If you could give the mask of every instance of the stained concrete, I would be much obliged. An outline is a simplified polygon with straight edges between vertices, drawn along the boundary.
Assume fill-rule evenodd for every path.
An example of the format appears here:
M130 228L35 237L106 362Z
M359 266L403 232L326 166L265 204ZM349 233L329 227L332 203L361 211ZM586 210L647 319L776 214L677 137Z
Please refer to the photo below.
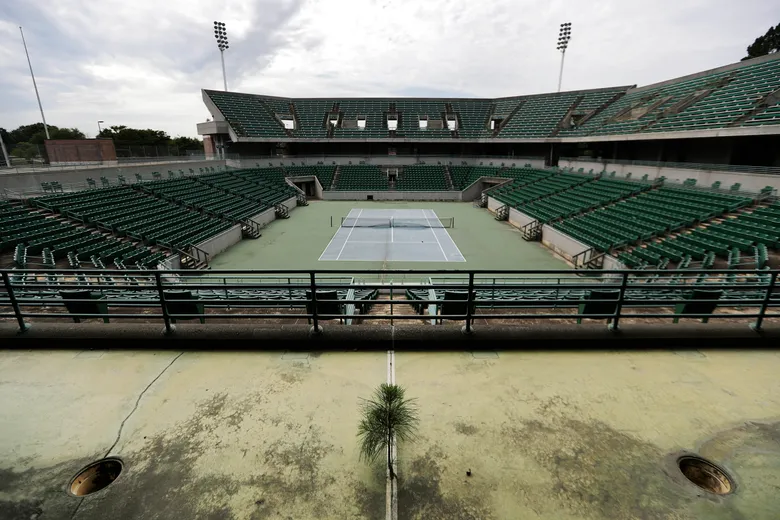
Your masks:
M417 438L400 446L399 519L488 519L770 519L780 508L780 379L780 353L772 351L534 352L484 350L473 352L396 352L396 379L417 402L421 421ZM19 350L0 351L0 519L157 519L180 518L231 519L375 519L384 518L384 486L382 468L358 461L355 438L359 400L387 378L385 352L242 352L67 350ZM732 471L737 487L733 495L711 497L683 479L676 469L676 454L698 452ZM107 455L122 458L126 468L112 486L81 499L64 492L70 478L87 463Z
M282 353L187 353L177 358L176 352L14 352L0 353L0 423L4 424L0 444L0 519L139 519L380 518L384 513L384 485L371 468L359 463L355 449L358 395L367 395L386 372L384 353L356 354L347 357L315 354L286 356ZM87 462L108 455L121 457L126 469L110 487L82 499L67 495L64 490L69 479ZM175 359L173 363L144 394L145 387ZM113 449L122 420L129 416Z

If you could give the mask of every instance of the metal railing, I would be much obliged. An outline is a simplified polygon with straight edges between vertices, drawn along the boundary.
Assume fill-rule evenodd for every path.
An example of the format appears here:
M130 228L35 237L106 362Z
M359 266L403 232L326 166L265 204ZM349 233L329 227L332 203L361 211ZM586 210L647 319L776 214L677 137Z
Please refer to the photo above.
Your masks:
M561 157L560 160L595 163L603 165L611 164L645 166L657 168L673 168L692 169L710 171L719 171L760 174L769 175L780 175L780 167L740 165L731 165L707 163L670 162L656 161L627 160L615 159L598 159L590 157Z
M59 184L57 191L45 191L42 185L23 189L16 189L2 188L2 194L3 198L19 199L38 196L61 194L96 189L101 189L105 187L116 187L122 185L132 185L179 178L183 176L188 177L197 177L214 173L220 173L235 170L231 166L219 164L215 166L201 167L190 172L188 167L177 168L174 172L175 176L171 178L167 172L172 170L159 171L160 179L155 178L152 171L141 174L142 179L138 180L132 170L124 170L117 168L116 177L110 177L108 186L103 186L101 180L96 178L96 186L90 186L87 175L82 182ZM120 175L124 178L124 183L118 179ZM3 179L0 175L0 183Z
M323 320L338 320L350 324L382 320L462 321L466 332L471 332L474 320L508 320L517 324L529 320L560 319L608 319L615 330L624 319L685 318L749 321L753 330L760 331L766 318L780 318L780 312L769 312L780 305L776 270L595 271L588 278L572 271L439 271L435 270L211 271L195 275L192 271L82 270L53 271L1 270L0 318L15 319L21 332L27 329L31 320L99 318L105 320L127 319L161 320L169 333L176 319L207 319L308 320L317 332ZM379 300L376 293L390 290L407 292L407 300ZM408 303L418 314L394 314L394 308ZM385 307L384 312L365 313L372 307Z
M157 157L120 157L115 160L99 161L58 163L52 164L32 161L25 163L16 162L9 166L0 167L0 174L25 173L40 173L108 168L135 167L139 166L191 162L219 161L240 159L238 154L226 154L225 159L214 155L210 156L202 155L165 156Z

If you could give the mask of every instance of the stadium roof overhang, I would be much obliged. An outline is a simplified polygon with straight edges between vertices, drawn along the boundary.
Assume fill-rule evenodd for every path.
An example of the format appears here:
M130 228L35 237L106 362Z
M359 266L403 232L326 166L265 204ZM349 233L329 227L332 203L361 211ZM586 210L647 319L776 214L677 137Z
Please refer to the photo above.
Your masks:
M240 143L282 143L286 142L305 143L385 143L391 144L408 143L464 144L468 143L543 144L571 144L595 142L638 141L686 139L720 138L729 137L751 137L769 135L780 135L780 125L770 125L772 126L723 128L708 130L680 131L674 132L648 132L632 134L605 135L526 139L492 138L469 139L465 138L439 139L424 139L386 138L372 139L338 138L328 139L285 137L266 138L246 137L235 136L231 130L231 140Z

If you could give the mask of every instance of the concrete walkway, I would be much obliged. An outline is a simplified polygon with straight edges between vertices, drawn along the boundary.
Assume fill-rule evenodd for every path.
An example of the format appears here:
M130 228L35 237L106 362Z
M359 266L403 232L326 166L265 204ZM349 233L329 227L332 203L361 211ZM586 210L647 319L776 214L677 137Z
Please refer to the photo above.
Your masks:
M395 351L396 378L418 402L421 411L420 438L399 447L399 518L434 520L530 518L557 520L635 518L776 519L780 465L780 353L745 350L628 352ZM385 516L384 466L368 467L357 459L358 400L387 378L387 352L247 351L208 352L165 350L31 350L19 348L0 352L0 519L158 519L181 518L234 519L379 519ZM708 494L681 478L673 456L690 451L705 455L732 472L736 493L723 497ZM106 455L121 458L125 469L112 485L87 497L71 497L64 489L83 466Z

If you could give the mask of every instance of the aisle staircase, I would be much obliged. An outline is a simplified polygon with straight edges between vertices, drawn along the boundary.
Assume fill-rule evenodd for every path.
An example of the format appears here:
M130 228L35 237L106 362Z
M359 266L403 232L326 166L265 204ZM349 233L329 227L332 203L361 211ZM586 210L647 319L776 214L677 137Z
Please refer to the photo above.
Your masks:
M455 189L449 169L449 167L445 165L444 167L444 171L447 182L447 189L449 190L453 190Z
M527 241L537 241L541 240L542 234L543 225L539 220L535 220L522 227L521 231L522 231L523 238Z
M334 173L332 181L329 189L331 190L335 190L337 186L340 175L341 170L340 169L340 165L338 165Z
M281 203L274 205L275 210L275 214L277 218L286 219L290 218L289 217L289 212L288 207Z

